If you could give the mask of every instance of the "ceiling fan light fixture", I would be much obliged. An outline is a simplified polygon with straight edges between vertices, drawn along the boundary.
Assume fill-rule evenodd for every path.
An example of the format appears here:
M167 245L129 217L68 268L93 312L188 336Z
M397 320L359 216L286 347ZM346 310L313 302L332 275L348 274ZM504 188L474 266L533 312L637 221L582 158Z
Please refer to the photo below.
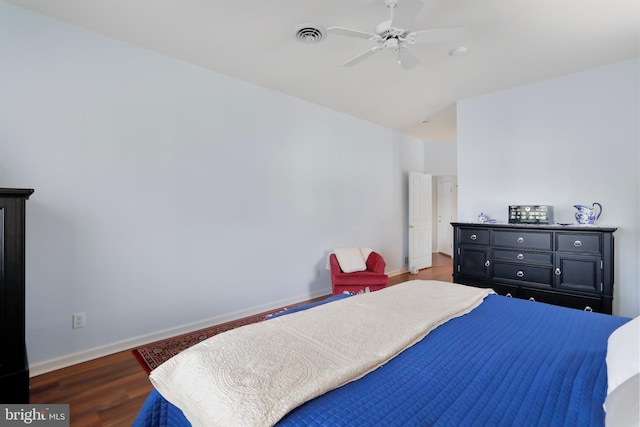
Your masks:
M390 10L389 19L378 24L373 33L345 27L331 26L327 29L330 33L353 38L366 39L378 45L341 64L345 66L352 66L361 62L375 53L385 49L391 51L396 57L396 61L403 69L408 70L420 65L420 60L407 49L411 45L417 44L450 43L464 38L466 31L465 27L438 28L419 30L412 29L413 23L423 7L425 0L382 0ZM462 47L448 53L452 55L466 55L466 48Z
M326 34L326 30L321 26L310 24L304 24L297 27L295 33L296 39L302 43L309 44L313 44L321 42L325 38Z
M464 56L466 55L468 51L466 47L458 47L449 51L449 53L450 56Z

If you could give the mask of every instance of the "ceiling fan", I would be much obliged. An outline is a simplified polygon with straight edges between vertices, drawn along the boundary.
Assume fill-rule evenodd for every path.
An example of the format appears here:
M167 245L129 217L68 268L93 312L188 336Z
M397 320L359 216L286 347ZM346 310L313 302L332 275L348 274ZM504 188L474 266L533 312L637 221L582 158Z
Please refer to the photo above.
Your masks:
M408 46L413 44L434 43L459 40L466 35L466 27L458 27L412 31L410 26L424 5L424 0L402 0L400 7L399 0L384 0L385 5L390 9L390 19L382 22L377 25L373 33L335 26L326 29L331 33L343 36L367 39L376 42L377 45L343 63L342 66L353 66L368 58L374 54L385 49L391 50L396 57L399 64L405 69L409 69L419 65L419 59L408 50Z

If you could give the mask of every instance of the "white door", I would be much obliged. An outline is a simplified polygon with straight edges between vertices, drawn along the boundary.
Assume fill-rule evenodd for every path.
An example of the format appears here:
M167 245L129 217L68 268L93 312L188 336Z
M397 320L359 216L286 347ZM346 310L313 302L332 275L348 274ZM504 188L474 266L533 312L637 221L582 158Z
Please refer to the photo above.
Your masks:
M453 257L453 228L450 223L455 221L457 216L457 197L456 184L454 180L438 181L438 203L437 207L438 213L437 247L439 252Z
M432 175L414 172L409 172L409 240L408 263L409 271L415 273L420 269L431 267L432 263Z

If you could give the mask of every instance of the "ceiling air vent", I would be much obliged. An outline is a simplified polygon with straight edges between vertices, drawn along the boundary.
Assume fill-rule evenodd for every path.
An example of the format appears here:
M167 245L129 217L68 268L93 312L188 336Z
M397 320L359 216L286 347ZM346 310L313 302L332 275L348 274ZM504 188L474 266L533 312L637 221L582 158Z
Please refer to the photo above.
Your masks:
M324 39L325 35L325 31L322 27L310 24L306 24L301 26L296 29L296 39L301 42L307 44L319 43Z

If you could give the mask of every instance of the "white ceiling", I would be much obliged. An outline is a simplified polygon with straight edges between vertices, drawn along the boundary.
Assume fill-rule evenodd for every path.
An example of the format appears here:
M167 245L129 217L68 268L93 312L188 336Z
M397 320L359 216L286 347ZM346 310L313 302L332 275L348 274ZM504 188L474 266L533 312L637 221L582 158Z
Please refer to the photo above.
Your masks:
M301 24L348 27L371 33L377 24L390 18L384 0L119 0L98 1L76 0L6 0L11 3L117 39L121 40L370 121L421 139L440 141L455 140L455 104L457 100L640 56L640 0L427 0L412 26L413 30L460 26L467 26L467 37L459 42L411 46L411 51L422 63L409 71L401 68L389 51L383 51L352 67L341 67L343 62L374 46L373 41L344 37L330 33L320 44L306 44L296 40L295 31ZM460 46L468 48L467 56L456 57L448 55L449 50Z

